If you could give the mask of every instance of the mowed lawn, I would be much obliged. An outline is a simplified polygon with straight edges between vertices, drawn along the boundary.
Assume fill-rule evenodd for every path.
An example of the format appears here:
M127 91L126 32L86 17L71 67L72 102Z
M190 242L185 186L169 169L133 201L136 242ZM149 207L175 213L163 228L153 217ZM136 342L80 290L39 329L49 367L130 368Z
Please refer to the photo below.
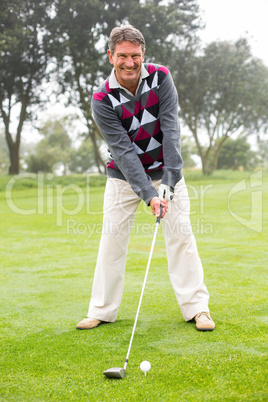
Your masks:
M146 205L140 205L131 236L127 261L124 294L117 320L114 324L103 325L92 331L78 331L75 324L86 316L90 295L102 224L102 206L105 178L90 178L78 177L54 178L50 175L14 178L0 177L0 220L1 308L0 354L1 364L0 401L66 401L70 400L91 401L267 401L267 274L268 174L264 172L229 172L219 171L204 179L199 172L184 172L191 200L191 219L205 273L205 282L210 293L210 309L216 324L216 331L203 333L195 330L193 322L184 322L168 277L164 238L160 227L157 239L127 370L127 377L122 380L110 380L103 376L103 371L112 367L123 366L129 343L151 245L155 221ZM139 367L142 360L150 360L151 368L146 377Z

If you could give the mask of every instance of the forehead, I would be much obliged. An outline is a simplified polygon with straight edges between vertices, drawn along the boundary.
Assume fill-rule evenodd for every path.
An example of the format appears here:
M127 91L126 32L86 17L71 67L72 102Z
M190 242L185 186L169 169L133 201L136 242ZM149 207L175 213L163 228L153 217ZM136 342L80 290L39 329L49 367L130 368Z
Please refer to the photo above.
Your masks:
M138 45L129 41L123 41L119 43L118 43L115 45L114 54L118 54L123 53L130 54L137 53L142 54L142 46L140 45Z

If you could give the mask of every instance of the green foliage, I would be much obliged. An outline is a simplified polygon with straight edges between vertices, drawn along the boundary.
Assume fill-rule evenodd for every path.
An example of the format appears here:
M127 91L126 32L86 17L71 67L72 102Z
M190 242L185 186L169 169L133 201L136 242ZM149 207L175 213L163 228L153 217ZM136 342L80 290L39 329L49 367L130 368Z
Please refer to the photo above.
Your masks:
M200 333L194 329L194 322L184 323L168 277L165 246L162 231L159 230L129 361L126 378L122 380L108 380L102 374L107 368L123 365L129 343L151 244L155 220L150 214L146 206L140 205L129 244L124 294L117 320L114 324L103 325L92 331L76 331L75 325L87 312L102 223L102 204L104 188L90 188L90 212L86 206L74 216L64 214L63 226L56 226L57 209L47 211L48 206L56 205L56 181L61 179L63 186L73 184L74 177L55 178L53 194L45 191L44 212L30 216L13 212L7 205L4 192L0 194L1 229L0 238L1 267L0 272L1 299L0 310L1 377L0 394L2 400L33 401L109 401L267 401L266 377L267 365L267 279L265 273L267 262L266 231L257 232L243 226L233 219L228 210L228 195L234 184L245 179L248 184L251 176L243 172L215 172L211 178L199 176L199 181L186 179L192 199L191 218L205 272L205 282L210 293L211 314L217 324L213 333ZM14 191L14 203L20 208L28 211L38 205L38 193L36 188ZM232 208L247 219L251 214L251 191L243 191L232 199ZM65 192L64 201L65 210L73 210L77 202L75 194ZM263 174L263 206L268 204L268 176ZM146 377L138 367L143 360L150 360L152 367ZM204 211L199 202L206 187ZM267 227L268 215L263 210L263 228ZM74 227L67 230L68 219L74 219ZM206 231L206 225L211 225L212 231Z
M63 1L55 1L53 17L47 26L49 33L49 50L57 65L55 71L61 90L68 98L68 102L81 109L88 129L88 135L92 142L95 158L95 163L101 173L106 168L98 148L98 140L101 136L92 118L90 104L93 91L110 72L111 68L106 52L108 37L112 29L119 24L128 22L134 25L143 32L147 43L147 57L160 63L169 60L172 49L192 41L199 26L198 13L199 9L196 0L173 0L166 3L157 0L143 4L138 1L126 0L104 1L89 0L85 2L84 0L67 0Z
M196 143L197 151L202 160L204 173L211 173L217 166L220 150L227 138L238 132L258 132L267 126L268 96L268 71L261 61L253 58L247 40L242 39L233 44L228 42L213 42L201 50L197 38L198 30L202 27L197 0L146 1L118 0L111 1L85 0L2 0L1 5L0 45L1 52L0 67L0 116L4 122L10 160L9 174L17 174L20 168L19 157L21 134L24 122L34 116L34 105L42 107L45 97L41 91L43 82L55 76L61 92L69 103L81 109L88 132L87 136L91 141L92 146L86 151L87 144L76 153L65 153L63 144L54 147L47 139L50 151L42 149L42 143L36 155L32 154L28 159L32 171L53 171L57 159L67 167L70 159L74 171L82 171L86 167L81 163L87 160L87 167L91 166L93 153L95 165L101 173L105 172L105 166L99 147L101 137L91 114L90 103L93 91L110 72L111 68L106 54L108 35L113 27L122 23L131 23L142 31L147 43L146 60L165 64L171 69L179 94L182 117L192 132ZM11 133L10 128L13 117L18 119L16 132ZM192 161L188 157L187 145L183 151L186 165ZM89 159L79 156L79 152L84 155L89 151ZM18 112L18 118L14 114L14 106Z
M1 0L1 7L0 42L1 49L0 68L0 116L4 122L6 139L8 145L10 158L10 163L9 174L15 174L19 172L19 154L21 135L24 122L31 117L30 106L40 104L41 100L41 96L40 87L46 75L46 71L48 60L48 55L46 49L46 42L43 28L45 21L48 17L48 13L52 0ZM15 133L10 133L10 126L15 107L19 109L19 112L17 128Z
M182 136L181 139L181 153L183 160L183 164L184 168L190 168L195 166L195 162L194 161L191 157L195 152L196 154L196 149L195 145L188 137L184 136Z
M36 173L39 171L46 172L54 172L55 168L61 163L64 167L64 171L66 175L68 162L70 161L71 147L71 140L65 127L64 126L64 119L62 120L49 121L38 131L46 137L36 145L34 153L32 153L26 158L26 162L28 166L28 171Z
M258 143L259 152L261 160L262 160L262 164L265 169L268 169L268 140L259 140Z
M202 160L203 171L206 175L216 169L220 150L227 138L238 132L246 134L266 128L268 123L268 68L259 60L253 58L248 43L244 38L233 44L229 42L215 42L208 45L202 55L199 48L194 52L188 49L178 56L174 56L174 62L175 82L177 86L180 98L180 111L183 119L193 134L199 154Z
M80 147L76 150L72 150L71 154L70 155L70 160L68 166L70 171L76 173L81 173L85 172L94 166L95 163L94 158L94 152L92 143L88 138L81 143Z
M172 51L178 51L184 47L196 42L196 34L202 25L199 15L199 6L197 0L172 0L168 2L164 2L160 0L147 1L142 4L138 1L134 2L130 0L110 2L107 10L109 14L106 18L111 18L110 22L105 29L103 33L107 39L111 30L114 26L124 22L130 23L140 30L143 34L146 42L146 60L162 64L169 65Z
M251 150L250 145L245 137L242 137L235 140L229 138L223 145L221 148L218 159L218 163L217 168L220 169L232 169L236 170L240 168L244 168L246 170L253 170L259 162L258 156L257 158L257 153Z
M57 119L48 121L39 129L39 133L45 137L35 147L34 151L32 152L26 157L25 161L27 165L27 171L36 173L40 171L43 172L55 172L56 169L62 166L64 167L64 174L70 173L83 173L95 166L94 154L92 142L88 139L84 139L78 149L74 148L70 136L74 129L74 123L69 121L71 116L67 118ZM82 139L85 135L80 135Z

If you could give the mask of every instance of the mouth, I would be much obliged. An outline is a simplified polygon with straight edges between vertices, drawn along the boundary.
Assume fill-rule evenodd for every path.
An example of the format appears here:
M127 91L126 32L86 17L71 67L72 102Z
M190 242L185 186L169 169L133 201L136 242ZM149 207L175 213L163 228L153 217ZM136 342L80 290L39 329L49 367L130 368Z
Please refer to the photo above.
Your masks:
M127 69L128 68L123 68L123 70L127 72L131 72L135 70L135 68Z

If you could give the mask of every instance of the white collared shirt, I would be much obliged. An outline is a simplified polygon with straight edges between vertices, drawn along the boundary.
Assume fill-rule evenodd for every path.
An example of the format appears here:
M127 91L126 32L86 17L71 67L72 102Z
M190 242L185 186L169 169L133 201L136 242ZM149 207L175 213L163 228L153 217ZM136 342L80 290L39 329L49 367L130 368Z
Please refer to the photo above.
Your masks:
M109 85L110 89L120 88L124 90L129 94L133 96L133 93L131 92L126 88L121 85L116 78L115 70L113 67L111 74L109 78ZM142 81L142 80L150 75L146 69L143 64L142 64L140 77L136 92L137 94L137 92Z

